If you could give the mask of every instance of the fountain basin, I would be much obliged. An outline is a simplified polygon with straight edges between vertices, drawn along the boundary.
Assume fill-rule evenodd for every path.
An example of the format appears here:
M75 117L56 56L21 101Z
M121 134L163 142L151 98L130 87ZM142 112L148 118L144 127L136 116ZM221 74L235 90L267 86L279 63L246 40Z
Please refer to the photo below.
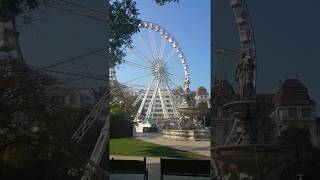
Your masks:
M272 174L271 172L274 172L282 169L284 164L283 160L284 154L281 153L280 149L277 145L257 144L250 144L246 145L234 145L217 147L212 150L216 153L213 158L227 165L236 165L241 169L238 169L242 172L256 176L266 176Z
M165 138L179 140L210 140L210 130L163 130L163 137Z

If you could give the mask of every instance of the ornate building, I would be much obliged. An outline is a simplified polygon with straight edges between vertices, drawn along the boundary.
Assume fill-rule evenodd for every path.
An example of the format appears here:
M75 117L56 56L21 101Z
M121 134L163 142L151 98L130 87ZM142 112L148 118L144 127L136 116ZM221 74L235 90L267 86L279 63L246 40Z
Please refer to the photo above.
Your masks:
M196 93L195 99L196 103L197 106L200 103L207 103L208 107L210 107L210 101L209 92L208 94L207 89L202 86L201 86L197 88Z
M306 128L310 130L311 135L313 138L313 143L318 145L317 141L316 128L317 117L316 119L316 104L309 96L307 88L302 84L302 82L297 79L286 79L281 85L273 99L274 108L270 115L270 117L275 126L274 125L273 131L271 135L274 141L276 140L275 138L280 134L281 130L288 128L288 126L293 125Z
M257 115L257 139L258 143L275 143L282 130L286 129L291 125L302 127L309 129L314 144L319 146L319 121L316 117L316 104L310 97L307 89L299 79L285 79L280 85L276 93L274 94L257 94L256 97L261 113ZM223 109L223 105L240 97L235 93L233 87L225 80L215 84L213 90L213 94L215 98L213 101L213 117L214 121L216 146L224 145L224 144L228 138L228 142L233 141L233 135L230 133L234 125L234 119L229 113Z

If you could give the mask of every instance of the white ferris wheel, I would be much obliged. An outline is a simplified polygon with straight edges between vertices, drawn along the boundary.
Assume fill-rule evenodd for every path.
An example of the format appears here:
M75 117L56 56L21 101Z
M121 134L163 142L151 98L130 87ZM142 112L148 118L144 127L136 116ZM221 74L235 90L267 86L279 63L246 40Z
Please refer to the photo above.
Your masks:
M117 81L128 91L133 91L139 89L136 100L134 101L133 106L139 107L135 117L135 121L138 122L146 121L150 119L178 119L179 117L178 109L182 103L186 103L181 95L190 93L190 71L183 51L174 37L164 28L152 22L142 21L139 25L140 31L133 39L133 46L128 52L123 64L117 69Z

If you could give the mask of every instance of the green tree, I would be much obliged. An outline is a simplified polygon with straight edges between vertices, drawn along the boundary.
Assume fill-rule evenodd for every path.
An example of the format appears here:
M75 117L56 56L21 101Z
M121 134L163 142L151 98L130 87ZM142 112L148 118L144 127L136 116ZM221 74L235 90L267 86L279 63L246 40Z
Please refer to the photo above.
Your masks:
M303 174L305 179L309 179L314 180L318 179L320 176L319 168L320 170L320 153L319 149L313 146L309 129L304 128L295 126L289 126L288 128L282 131L278 140L278 144L283 155L285 159L284 160L287 169L282 173L282 179L295 179L298 174ZM291 177L286 177L289 175Z
M39 179L72 179L68 174L69 168L75 168L84 167L87 160L96 140L102 124L97 122L81 144L77 145L69 143L70 135L84 118L84 111L65 108L60 108L52 106L48 98L46 89L50 84L55 82L55 78L50 77L45 74L34 72L23 65L24 69L21 73L6 71L11 68L5 68L5 72L0 72L0 153L0 179L31 179L35 180ZM112 0L110 8L110 25L111 29L110 36L111 55L113 64L121 63L124 55L125 57L125 49L132 46L131 36L138 31L138 24L140 23L138 10L135 1L131 0ZM0 21L14 21L16 16L25 11L31 11L48 1L28 0L0 0ZM159 5L176 0L155 0ZM24 116L29 118L16 118L20 115Z
M195 109L196 113L197 119L202 122L205 126L209 126L210 120L210 118L209 113L210 113L207 103L203 102L202 102L198 103L198 104ZM204 121L206 122L203 122Z
M132 46L132 41L131 39L132 35L139 31L138 25L142 21L138 18L139 12L136 6L136 2L133 0L110 0L110 6L109 15L110 19L109 23L111 31L110 32L110 43L111 51L110 49L111 65L113 66L116 64L121 63L123 58L126 54L125 49ZM31 11L54 0L0 0L0 20L12 20L18 15L25 11ZM163 5L167 2L178 2L178 0L154 0L158 5Z

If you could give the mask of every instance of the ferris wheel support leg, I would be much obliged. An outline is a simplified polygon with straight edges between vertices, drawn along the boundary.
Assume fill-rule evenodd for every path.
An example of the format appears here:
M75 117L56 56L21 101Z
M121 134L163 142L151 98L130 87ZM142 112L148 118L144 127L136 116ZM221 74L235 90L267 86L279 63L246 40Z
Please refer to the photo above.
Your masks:
M166 89L168 90L170 98L170 104L172 105L173 109L173 110L175 117L179 117L175 104L173 102L173 97L171 91L171 89L169 87L168 81L164 81L166 82Z
M155 79L152 79L152 80L148 87L143 99L141 104L138 110L137 114L135 118L135 121L138 121L141 114L144 106L145 106L145 102L149 93L151 87L154 82Z
M147 111L145 119L146 120L150 117L153 107L155 99L157 92L157 91L159 87L160 82L158 80L156 87L152 96L152 98Z
M102 129L101 130L99 137L96 143L93 151L90 158L90 161L95 164L99 166L103 157L104 153L105 153L109 143L110 129L110 120L109 116L107 116L106 121ZM92 180L92 175L96 172L98 171L97 168L92 165L90 164L92 163L88 163L84 174L81 180ZM109 176L108 172L104 172L104 176L106 176L109 180Z
M161 105L163 110L164 116L165 119L169 117L168 115L167 106L165 104L161 91L162 90L158 87L160 102L161 100Z
M140 95L139 93L139 95L135 101L133 102L132 106L136 106L140 100L141 100L144 95L144 94L142 91Z

